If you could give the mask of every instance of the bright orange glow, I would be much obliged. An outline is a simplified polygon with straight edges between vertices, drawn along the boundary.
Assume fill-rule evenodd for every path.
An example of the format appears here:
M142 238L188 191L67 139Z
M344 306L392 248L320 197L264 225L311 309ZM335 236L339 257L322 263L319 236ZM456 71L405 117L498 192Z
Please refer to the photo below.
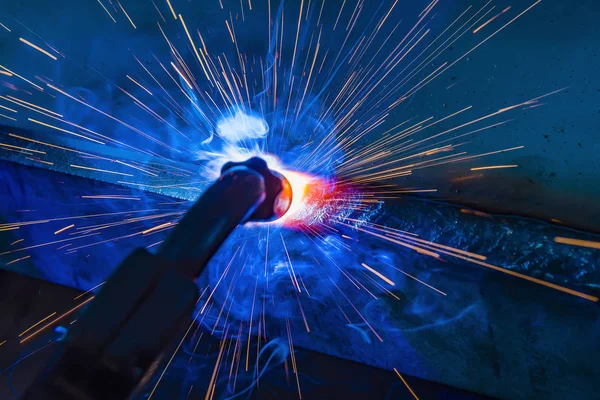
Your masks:
M292 191L292 201L289 209L278 221L286 225L296 225L310 219L311 215L319 210L319 206L323 201L323 197L327 190L327 182L318 177L296 171L284 170L279 171L286 177L290 184Z
M282 174L289 180L292 190L292 203L286 214L282 217L281 221L289 220L293 220L294 216L298 217L298 214L302 211L306 204L306 199L310 185L317 178L314 178L309 175L293 171L282 171Z

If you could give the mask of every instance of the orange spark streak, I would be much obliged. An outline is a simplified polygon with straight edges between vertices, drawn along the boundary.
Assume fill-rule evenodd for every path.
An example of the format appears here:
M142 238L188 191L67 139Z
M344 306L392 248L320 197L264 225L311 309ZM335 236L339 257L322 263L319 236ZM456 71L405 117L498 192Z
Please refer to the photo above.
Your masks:
M94 195L92 196L81 196L81 198L88 199L102 199L121 200L140 200L140 198L138 197L131 197L116 195Z
M113 17L109 11L100 0L98 0L99 3L109 16L113 21L115 23L117 22L114 17Z
M23 336L23 335L31 330L42 323L50 318L55 315L56 315L56 312L53 312L53 313L44 318L27 329L20 334L19 333L19 337Z
M0 113L0 116L13 121L17 121L17 119L12 117L10 117Z
M54 115L58 117L62 117L64 116L60 114L44 108L40 106L36 105L15 97L8 95L5 97L0 96L0 98L2 98L15 104L22 106L25 104L36 109L38 109L50 114Z
M176 66L172 61L171 64L171 65L182 79L183 79L191 90L193 90L193 88L192 86L188 80Z
M150 95L154 95L151 92L142 85L128 75L126 75L126 77L142 89Z
M54 163L33 158L29 157L26 157L26 159L36 162L41 163L48 165L54 165Z
M497 169L516 168L519 166L517 165L497 165L493 166L488 166L472 168L469 170L474 171L486 170Z
M12 109L4 106L0 105L0 108L10 111L14 113L17 113L17 110ZM0 73L2 73L5 71L0 71Z
M72 224L71 225L65 226L65 227L58 230L54 232L55 235L59 234L65 231L74 227L76 225Z
M283 236L280 232L280 234L288 260L288 263L291 269L292 281L299 293L301 293L301 289L297 280L296 276L291 259L288 252L287 247L283 238Z
M598 302L600 299L597 297L586 294L570 289L545 281L522 274L503 268L499 267L483 262L456 255L453 256L464 260L472 262L500 272L530 281L553 289L585 299L594 302Z
M24 43L38 51L51 58L54 60L57 60L57 57L56 57L50 53L36 45L22 38L19 38L20 41Z
M375 270L366 264L364 263L360 264L369 271L371 272L387 283L392 286L395 286L395 283L385 276L379 272Z
M96 108L85 102L75 97L55 86L47 83L47 86L54 90L87 107L92 109L97 112L121 124L131 130L156 143L162 146L172 150L179 153L180 151L171 147L151 136L113 116Z
M78 134L49 124L30 118L28 118L28 121L47 127L53 129L73 135L102 145L105 145L105 143L88 137L83 135Z
M21 150L28 152L42 154L46 154L45 152L31 149L26 148L12 145L1 143L0 142L0 146L5 147L13 148Z
M36 84L30 81L16 73L1 65L0 64L0 68L1 68L19 78L30 84L35 87L39 90L43 92L44 90L43 88Z
M106 283L106 281L103 282L97 285L85 292L75 297L74 300L76 300L84 296L94 290L100 287Z
M177 16L171 3L170 0L166 0L166 1L175 20L177 20Z
M134 29L138 29L132 20L129 15L121 4L122 3L118 2L119 5L125 15L131 24L134 28Z
M475 34L485 27L486 26L495 20L503 14L507 12L511 9L511 6L509 6L506 8L501 12L489 20L473 31L473 34Z
M395 372L402 381L411 394L415 399L416 400L420 400L402 376L397 370L396 368L393 368Z
M82 166L75 165L71 164L70 167L75 168L83 169L88 170L113 174L122 175L126 176L133 177L133 175L124 173L106 170Z
M51 326L65 317L71 314L91 301L96 297L91 297L85 301L58 317L42 327L20 341L21 345L22 344L50 326Z
M581 240L569 238L561 237L555 237L554 241L557 243L565 244L583 247L591 248L596 249L600 249L600 242L597 242L585 240Z
M191 44L197 58L207 78L211 84L212 85L213 85L211 80L210 79L203 62L201 57L195 44L190 34L183 18L180 13L179 17L188 38ZM203 44L204 45L201 35L200 36L201 40Z
M149 233L163 228L168 226L172 225L172 222L169 222L162 224L146 230L141 232L143 233L141 234L145 235Z
M229 22L230 21L226 20L226 25L230 35L232 42L235 43L235 39L232 31L230 27Z
M28 256L27 256L20 258L17 259L6 263L5 265L10 265L17 262L30 258L29 254Z
M436 258L440 258L439 254L429 251L420 248L398 240L392 239L392 238L369 231L360 227L354 227L348 224L340 222L340 224L350 228L355 229L382 239L398 244L416 251L421 254L430 256Z

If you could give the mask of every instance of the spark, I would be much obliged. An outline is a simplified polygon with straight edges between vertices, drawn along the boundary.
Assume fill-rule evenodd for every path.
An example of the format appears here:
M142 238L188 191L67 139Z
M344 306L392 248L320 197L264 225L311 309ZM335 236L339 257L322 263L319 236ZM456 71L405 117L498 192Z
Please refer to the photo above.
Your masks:
M74 227L76 225L72 224L67 226L66 226L54 232L54 235L56 235L66 231Z
M206 392L205 400L211 400L214 395L216 387L216 381L217 375L223 354L223 351L225 347L226 339L221 340L220 348L216 363L212 374L207 393Z
M6 144L4 143L0 143L1 148L2 147L6 147L21 150L27 152L41 154L46 154L46 152L35 150L18 146Z
M290 357L292 362L293 370L295 374L297 385L298 392L300 400L302 399L301 389L300 387L299 376L297 366L296 364L295 353L293 345L293 341L291 329L291 325L286 315L286 323L288 338L288 342L290 349Z
M504 10L493 17L489 20L473 31L473 34L475 34L485 27L486 26L495 20L503 14L507 12L511 9L511 6L506 7Z
M146 249L149 249L158 245L164 242L163 241L163 240L156 242L150 245L146 246Z
M231 38L233 44L234 42L235 44L235 39L228 20L225 20L227 28Z
M253 320L255 303L256 297L257 288L258 288L259 275L257 275L252 301L252 305L250 313L250 319L249 324L247 346L246 359L245 370L248 371L249 367L250 348L252 329L252 324Z
M11 112L12 112L16 113L17 111L18 110L14 110L11 108L6 107L0 104L0 108L7 110ZM9 118L8 116L7 118Z
M135 200L137 201L141 199L138 197L130 197L118 195L83 195L85 196L81 196L81 198L88 199L101 199L122 200Z
M9 32L11 32L11 30L3 24L1 23L0 22L0 26Z
M211 299L223 278L226 276L229 271L230 268L233 261L237 255L238 252L242 246L238 246L238 247L236 251L233 255L230 261L220 278L215 285L208 298L204 305L200 311L200 314L203 314Z
M165 21L166 23L166 20L160 11L158 7L155 3L154 0L152 0L152 2L156 10L160 16L164 23Z
M193 49L197 59L206 76L210 83L214 86L214 85L209 76L205 67L205 62L203 61L193 40L190 34L183 18L180 14L179 16L180 20ZM206 53L208 54L207 50L206 52L206 47L203 40L201 35L199 35L204 48ZM209 62L206 62L207 66Z
M346 3L346 0L344 0L341 6L335 23L333 29L333 31L335 31L338 23L339 23L340 18L342 14L344 7ZM302 14L301 12L300 14Z
M76 165L71 164L70 167L75 168L88 170L105 173L114 174L132 177L133 175L125 173L113 171L105 170L89 167L82 166Z
M471 259L457 255L453 256L497 271L510 275L556 290L594 302L598 302L600 300L598 297L590 295L580 292L555 284L535 278L513 271L480 261Z
M19 337L21 337L26 333L47 320L57 314L57 312L53 312L53 313L44 318L27 329L20 334L19 333Z
M43 88L27 79L16 73L1 65L0 64L0 68L4 69L7 72L17 77L33 86L37 89L43 92L44 90Z
M41 224L72 219L83 219L99 217L112 216L137 213L150 212L158 211L158 209L150 209L146 210L131 210L120 212L110 213L96 214L73 216L49 219L29 221L13 223L4 224L0 224L0 228L4 227L21 226ZM2 253L1 255L8 253Z
M44 145L53 148L55 148L71 152L77 153L82 155L91 156L92 158L96 157L91 154L83 152L78 151L73 149L66 148L61 146L54 145L49 143L43 142L28 138L17 135L10 133L9 136L34 143Z
M147 175L149 175L153 177L158 177L158 175L143 168L129 164L119 160L115 160L115 162L140 171Z
M518 168L518 165L495 165L493 166L488 166L472 168L469 170L474 171L489 170L496 169Z
M67 316L71 314L90 302L96 297L90 297L90 298L61 315L40 328L28 336L20 340L21 345L47 328L53 325Z
M30 255L26 255L28 256L25 256L21 258L16 259L6 263L5 265L10 265L26 259L30 258Z
M107 282L105 281L95 286L83 293L75 297L74 300L77 300L82 297L88 294L98 288L102 286Z
M172 225L174 224L171 222L166 222L168 223L161 224L152 228L142 231L142 234L145 235L147 234Z
M405 272L393 266L391 267L393 268L399 272L412 279L433 290L444 296L447 296L447 294L436 288L417 278L412 275Z
M600 249L600 242L591 241L587 240L580 240L571 238L561 237L555 237L554 241L557 243L566 244L576 246L596 249Z
M535 2L504 25L486 38L478 44L464 54L442 71L442 73L444 72L466 57L481 46L491 39L506 28L531 10L543 0L538 0Z
M155 391L162 379L166 371L186 338L190 331L196 321L198 314L196 314L196 316L192 322L189 326L186 332L176 348L173 353L167 364L163 370L156 383L148 397L148 400L150 400L152 397Z
M150 95L152 96L153 94L147 89L142 85L128 75L126 75L127 78Z
M49 124L30 118L28 118L28 121L47 127L53 129L73 135L102 145L105 145L105 143L88 137L83 135L78 134Z
M172 5L170 1L171 0L166 0L166 4L167 3L169 8L172 13L173 16L176 21L177 19L177 14L176 14Z
M433 257L433 258L437 258L441 257L437 253L423 249L395 239L369 231L363 228L359 227L353 227L356 229L363 232L380 238L403 246L416 251L421 254ZM350 225L346 224L340 222L340 224L344 225L350 228L354 228Z
M117 122L131 130L156 143L164 147L171 149L176 152L180 151L170 147L149 135L134 127L111 115L106 113L95 107L71 95L55 86L51 84L47 84L47 86L56 91L87 107L92 109L97 112Z
M44 108L28 102L21 99L19 99L9 95L5 96L7 97L0 96L0 98L23 107L31 109L34 111L39 112L38 110L42 110L46 113L51 114L58 117L63 117L62 115L49 110ZM30 107L25 107L28 106ZM28 108L31 107L33 108Z
M121 9L131 24L134 28L134 29L138 29L137 28L133 21L122 5L119 1L117 1Z
M25 158L31 161L48 165L54 165L54 163L34 158L28 157Z
M415 400L419 400L419 399L415 393L411 388L406 381L398 371L396 368L393 368L395 372L409 391L414 398Z
M98 0L98 2L106 12L108 15L112 20L115 24L117 21L115 19L101 1L102 0Z
M32 43L23 38L19 38L20 41L26 44L36 50L47 56L56 61L57 59L57 57L56 57L47 51Z
M385 276L379 272L375 270L366 264L364 263L360 264L366 269L384 281L388 284L392 286L395 286L395 283Z
M471 175L463 177L460 177L452 179L452 182L456 182L455 183L468 181L482 178L485 175L481 174L474 174L476 175Z
M461 209L460 211L461 213L474 215L487 218L491 218L492 217L491 215L480 211L467 209Z
M377 30L378 32L385 23L391 13L397 4L398 2L398 0L396 0L391 7L388 12L377 27Z
M291 69L293 72L295 63L297 51L301 23L303 11L304 4L304 0L301 0L299 15L297 26L296 37L294 46L293 55L291 66ZM347 0L344 0L344 4L345 2ZM335 31L335 26L334 29Z
M193 88L189 81L188 80L177 67L173 62L170 62L171 66L174 68L177 73L186 83L191 90L193 90Z
M283 237L282 233L280 233L280 234L285 251L287 256L289 268L290 266L290 273L292 280L292 282L299 293L301 293L301 289L298 282L296 274L294 270L288 250Z

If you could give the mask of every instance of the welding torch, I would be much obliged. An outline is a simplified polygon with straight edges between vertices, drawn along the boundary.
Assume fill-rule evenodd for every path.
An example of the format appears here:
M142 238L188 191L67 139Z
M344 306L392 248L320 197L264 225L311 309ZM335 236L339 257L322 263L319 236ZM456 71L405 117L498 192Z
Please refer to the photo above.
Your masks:
M141 391L151 380L164 358L173 352L190 324L192 313L199 300L198 288L195 282L211 258L232 231L239 225L251 221L262 222L273 221L284 215L291 205L292 188L284 176L270 169L265 161L256 157L240 163L229 162L222 167L220 178L208 188L176 226L155 256L144 249L138 249L125 259L108 280L67 335L47 366L21 398L25 400L70 400L131 399L141 395Z

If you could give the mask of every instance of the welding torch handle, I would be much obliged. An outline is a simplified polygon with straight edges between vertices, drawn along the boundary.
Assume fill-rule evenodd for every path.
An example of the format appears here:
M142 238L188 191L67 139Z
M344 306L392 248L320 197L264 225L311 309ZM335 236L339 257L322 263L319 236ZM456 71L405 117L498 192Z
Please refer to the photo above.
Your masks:
M187 276L195 278L199 276L210 259L232 231L240 224L244 223L264 201L266 195L265 182L263 176L254 170L243 166L238 166L228 170L211 186L203 194L177 225L173 232L165 241L160 248L157 255L161 258L172 263L178 271Z
M265 180L261 173L244 165L237 165L223 171L220 179L210 186L179 223L155 256L144 250L140 249L131 254L113 274L90 304L44 371L23 396L21 400L78 400L129 399L139 394L152 378L157 365L162 361L189 324L189 318L198 300L198 289L193 279L199 276L212 256L235 227L251 218L266 197Z

